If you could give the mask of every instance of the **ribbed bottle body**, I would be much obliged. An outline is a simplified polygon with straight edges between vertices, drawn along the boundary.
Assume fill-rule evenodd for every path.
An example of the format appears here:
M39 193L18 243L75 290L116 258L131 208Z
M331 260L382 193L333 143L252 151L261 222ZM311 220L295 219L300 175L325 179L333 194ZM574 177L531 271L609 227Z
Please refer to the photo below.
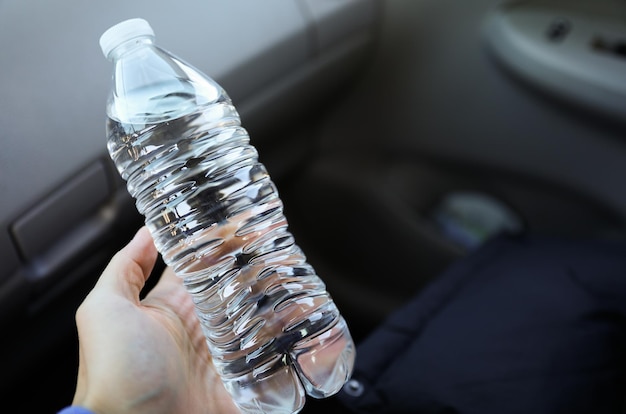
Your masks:
M109 152L145 220L166 263L180 276L193 299L214 363L226 386L243 412L298 412L304 404L305 393L317 398L329 396L338 391L351 374L355 352L348 328L322 282L289 232L281 201L275 186L252 145L235 109L226 95L181 117L152 123L123 123L110 118L107 125Z

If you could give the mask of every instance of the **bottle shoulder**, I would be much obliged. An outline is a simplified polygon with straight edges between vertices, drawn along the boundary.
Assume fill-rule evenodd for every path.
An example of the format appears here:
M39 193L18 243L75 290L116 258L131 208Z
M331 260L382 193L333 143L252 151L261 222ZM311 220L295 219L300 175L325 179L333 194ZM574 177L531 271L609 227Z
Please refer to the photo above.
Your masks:
M107 105L107 116L126 123L152 123L176 118L195 111L197 107L229 99L223 88L211 78L181 59L154 45L145 45L126 53L114 60L114 71L111 91Z

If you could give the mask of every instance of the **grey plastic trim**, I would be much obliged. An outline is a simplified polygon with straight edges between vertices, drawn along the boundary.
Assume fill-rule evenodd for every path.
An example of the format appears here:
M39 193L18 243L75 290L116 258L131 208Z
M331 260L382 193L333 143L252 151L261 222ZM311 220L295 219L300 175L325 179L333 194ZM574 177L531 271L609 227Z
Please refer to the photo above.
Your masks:
M19 265L19 258L7 231L2 231L0 234L0 255L2 262L2 266L0 266L0 285L2 285L17 268Z
M626 55L621 54L618 47L621 41L626 41L626 22L621 18L625 4L611 0L599 0L585 3L583 8L579 2L545 1L519 1L505 3L494 9L486 21L485 36L488 44L495 55L502 63L517 75L549 93L617 118L626 117Z
M103 204L110 194L110 190L104 165L98 160L35 206L17 220L11 228L15 240L25 260L32 260L44 252L71 229Z
M371 31L378 14L377 8L381 5L375 0L324 1L316 0L300 0L303 5L303 7L310 16L313 22L315 40L315 52L320 53L327 49L331 48L339 42L360 31Z

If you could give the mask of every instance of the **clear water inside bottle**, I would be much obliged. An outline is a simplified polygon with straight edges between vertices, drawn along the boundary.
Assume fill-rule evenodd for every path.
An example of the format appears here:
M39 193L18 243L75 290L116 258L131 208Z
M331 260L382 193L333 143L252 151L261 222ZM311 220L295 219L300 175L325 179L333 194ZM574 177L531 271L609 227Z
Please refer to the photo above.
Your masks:
M277 190L240 123L238 114L228 98L201 106L190 114L165 121L141 124L122 123L110 117L107 124L109 152L146 222L165 261L180 276L192 297L215 365L227 389L243 412L298 412L303 406L306 394L320 399L336 393L351 375L355 352L348 328L327 291L290 233ZM167 97L174 100L186 97Z

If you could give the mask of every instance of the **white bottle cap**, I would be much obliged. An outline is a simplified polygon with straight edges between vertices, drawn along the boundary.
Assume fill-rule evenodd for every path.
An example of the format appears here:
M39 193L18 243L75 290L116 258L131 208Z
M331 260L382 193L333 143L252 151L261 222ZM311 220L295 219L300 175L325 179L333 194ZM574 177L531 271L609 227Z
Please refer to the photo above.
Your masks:
M125 20L111 27L102 34L99 41L102 51L106 58L108 58L111 51L121 44L134 38L147 36L154 37L154 32L150 25L146 20L139 18L135 18L133 19Z

